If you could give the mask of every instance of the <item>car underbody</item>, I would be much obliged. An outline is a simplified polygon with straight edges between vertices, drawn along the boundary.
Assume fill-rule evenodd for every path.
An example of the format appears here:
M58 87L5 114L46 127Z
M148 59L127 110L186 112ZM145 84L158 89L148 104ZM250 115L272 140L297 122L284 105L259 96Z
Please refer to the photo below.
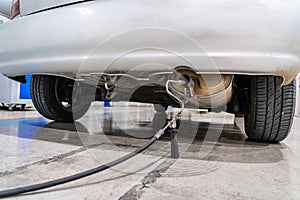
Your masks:
M26 74L32 74L31 93L34 105L44 117L57 121L70 122L83 116L92 101L129 101L151 103L160 106L159 112L170 106L178 106L178 102L166 92L167 81L182 81L184 85L172 82L169 86L176 95L182 97L187 107L202 108L215 112L224 111L245 116L246 133L250 139L272 142L278 142L286 137L291 127L295 103L295 78L300 70L300 31L297 27L300 21L300 15L295 6L295 1L282 3L269 1L250 0L239 2L230 0L206 1L189 0L184 2L177 0L167 0L160 3L147 1L133 0L124 4L122 0L106 1L51 0L47 1L20 0L13 5L14 13L19 15L0 27L0 72L6 76L17 81L24 82ZM126 12L129 7L136 12ZM1 13L10 13L0 10Z

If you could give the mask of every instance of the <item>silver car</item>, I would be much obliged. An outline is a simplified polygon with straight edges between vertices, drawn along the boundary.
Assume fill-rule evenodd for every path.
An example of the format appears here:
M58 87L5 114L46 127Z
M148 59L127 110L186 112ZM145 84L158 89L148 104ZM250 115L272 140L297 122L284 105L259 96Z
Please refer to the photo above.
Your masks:
M46 0L42 1L30 0L0 0L0 13L13 19L0 27L0 72L6 76L17 81L24 82L26 74L32 74L31 85L31 96L36 109L47 118L58 121L67 122L75 120L84 115L92 101L131 101L153 103L158 112L164 111L169 105L177 106L178 102L167 94L165 88L168 80L184 80L185 86L175 83L169 85L173 92L185 99L187 106L207 109L213 111L223 110L244 116L246 133L251 140L277 142L285 139L290 130L293 120L295 101L295 78L300 70L300 2L296 0L246 0L242 1L228 0L166 0L162 1L148 0L87 0Z

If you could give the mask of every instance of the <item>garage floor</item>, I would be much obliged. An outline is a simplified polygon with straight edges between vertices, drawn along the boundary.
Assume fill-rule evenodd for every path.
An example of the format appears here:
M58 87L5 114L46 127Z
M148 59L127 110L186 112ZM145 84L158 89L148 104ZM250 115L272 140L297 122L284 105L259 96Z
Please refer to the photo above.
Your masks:
M237 118L233 121L233 116L223 113L211 115L206 114L200 115L194 111L185 111L179 137L180 159L176 160L170 158L170 135L166 135L141 155L121 165L101 173L70 183L44 190L20 196L15 199L53 199L57 198L74 199L203 199L300 199L300 133L300 118L296 118L292 133L282 144L264 144L247 141L243 129L243 118ZM157 114L155 115L152 107L121 107L103 108L96 103L83 118L74 124L57 123L44 119L33 109L11 112L0 110L0 189L2 190L51 180L86 170L97 166L119 157L133 150L144 143L165 120L165 116ZM208 124L211 120L215 124Z

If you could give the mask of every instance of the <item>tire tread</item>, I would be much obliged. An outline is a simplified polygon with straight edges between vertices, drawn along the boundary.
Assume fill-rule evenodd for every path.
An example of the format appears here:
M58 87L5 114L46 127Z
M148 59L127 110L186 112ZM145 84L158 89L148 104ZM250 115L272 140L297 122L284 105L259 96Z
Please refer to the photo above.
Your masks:
M286 138L292 126L295 106L296 86L295 79L289 84L285 86L281 86L282 82L282 78L274 76L257 76L255 77L251 77L250 82L248 102L248 111L245 116L245 131L249 139L257 141L268 142L277 142L281 141Z

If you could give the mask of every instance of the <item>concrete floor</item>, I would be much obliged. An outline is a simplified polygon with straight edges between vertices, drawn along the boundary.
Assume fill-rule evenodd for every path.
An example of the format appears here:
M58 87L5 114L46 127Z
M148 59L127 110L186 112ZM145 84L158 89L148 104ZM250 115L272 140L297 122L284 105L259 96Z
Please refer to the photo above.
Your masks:
M167 134L141 155L121 165L95 175L70 183L16 197L14 199L122 199L245 199L300 199L300 134L298 134L300 118L296 118L292 132L286 140L279 144L264 144L247 141L243 129L243 118L237 118L233 122L233 116L222 113L213 115L200 115L193 111L185 111L179 137L180 159L176 160L170 158L170 136ZM54 123L43 118L33 109L11 112L0 110L0 190L22 186L47 181L66 176L92 168L124 155L146 142L148 137L164 123L165 116L154 114L153 107L116 107L104 109L96 103L84 117L74 124ZM211 125L205 122L213 122Z

